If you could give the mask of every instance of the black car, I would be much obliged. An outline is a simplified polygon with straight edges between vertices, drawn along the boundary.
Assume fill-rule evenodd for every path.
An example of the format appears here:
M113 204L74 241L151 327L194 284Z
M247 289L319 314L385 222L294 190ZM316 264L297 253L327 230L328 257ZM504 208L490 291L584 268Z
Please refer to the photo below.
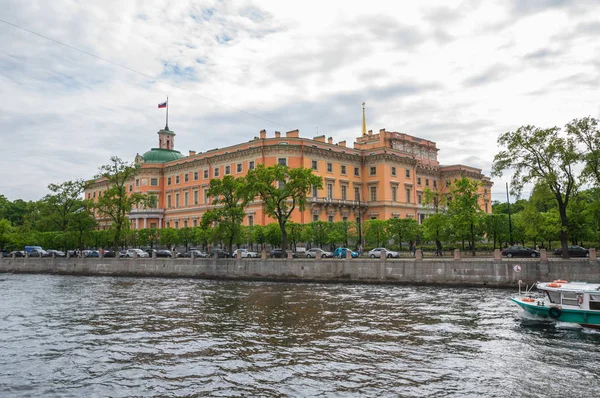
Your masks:
M151 258L155 255L158 258L168 258L172 257L172 252L169 250L163 249L159 250L153 249L144 250L149 254L150 259Z
M540 255L539 251L529 248L522 246L511 246L502 250L502 255L510 258L515 257L533 257L531 258L539 257Z
M568 246L568 253L570 257L589 257L589 250L582 247L580 246L575 245L571 246ZM559 248L554 251L555 256L556 255L562 256L562 248Z
M214 257L216 256L218 258L230 258L232 257L230 253L222 249L211 249L209 254L208 257Z
M115 252L111 250L105 250L103 256L103 257L110 258L115 258L116 256Z
M270 253L270 257L273 258L284 258L282 249L273 249ZM292 253L292 257L294 258L298 258L298 257L297 253Z
M169 258L173 257L172 252L169 250L157 250L156 253L156 257L159 258Z

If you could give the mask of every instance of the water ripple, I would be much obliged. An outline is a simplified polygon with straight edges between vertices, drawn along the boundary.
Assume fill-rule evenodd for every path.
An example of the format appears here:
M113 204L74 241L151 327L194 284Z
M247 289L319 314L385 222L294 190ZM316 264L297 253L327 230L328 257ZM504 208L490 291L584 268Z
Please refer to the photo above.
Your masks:
M0 396L118 397L171 396L285 396L470 397L510 397L595 396L599 387L600 333L567 324L542 322L524 316L507 299L513 292L500 290L394 286L251 283L173 279L149 279L23 275L5 275L2 279L3 299L0 304Z

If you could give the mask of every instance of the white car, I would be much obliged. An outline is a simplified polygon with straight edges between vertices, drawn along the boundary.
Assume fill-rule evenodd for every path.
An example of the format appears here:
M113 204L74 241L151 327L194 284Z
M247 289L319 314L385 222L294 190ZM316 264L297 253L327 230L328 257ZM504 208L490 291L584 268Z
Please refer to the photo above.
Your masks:
M146 252L140 249L127 249L126 254L125 252L125 257L133 258L134 257L134 253L137 254L137 257L146 258L150 257L148 256L150 255Z
M258 253L256 252L249 251L246 249L237 249L233 251L233 255L232 256L233 258L237 258L237 253L240 252L242 258L258 258Z
M306 258L316 258L317 253L320 252L321 254L321 258L332 258L334 253L325 251L319 248L311 248L305 253Z
M399 253L394 251L389 250L385 248L376 248L371 250L367 255L371 258L381 258L382 252L388 258L396 258L400 257Z

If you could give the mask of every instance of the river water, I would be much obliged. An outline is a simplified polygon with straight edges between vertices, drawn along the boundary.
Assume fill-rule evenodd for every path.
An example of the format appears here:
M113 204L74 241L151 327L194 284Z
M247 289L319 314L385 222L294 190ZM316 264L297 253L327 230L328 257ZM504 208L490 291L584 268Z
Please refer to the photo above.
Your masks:
M86 277L0 274L0 397L40 396L45 397L131 397L160 396L295 397L302 396L343 397L347 396L408 397L553 397L598 396L600 391L600 332L565 325L522 320L518 307L507 300L513 291L489 289L329 284L303 284L140 278Z

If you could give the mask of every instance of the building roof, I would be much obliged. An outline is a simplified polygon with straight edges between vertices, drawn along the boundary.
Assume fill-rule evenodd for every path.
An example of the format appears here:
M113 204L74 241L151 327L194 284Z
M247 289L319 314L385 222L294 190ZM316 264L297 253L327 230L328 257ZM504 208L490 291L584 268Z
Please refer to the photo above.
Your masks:
M158 148L152 148L151 150L143 154L143 158L144 162L155 163L162 163L180 159L186 157L178 151Z

